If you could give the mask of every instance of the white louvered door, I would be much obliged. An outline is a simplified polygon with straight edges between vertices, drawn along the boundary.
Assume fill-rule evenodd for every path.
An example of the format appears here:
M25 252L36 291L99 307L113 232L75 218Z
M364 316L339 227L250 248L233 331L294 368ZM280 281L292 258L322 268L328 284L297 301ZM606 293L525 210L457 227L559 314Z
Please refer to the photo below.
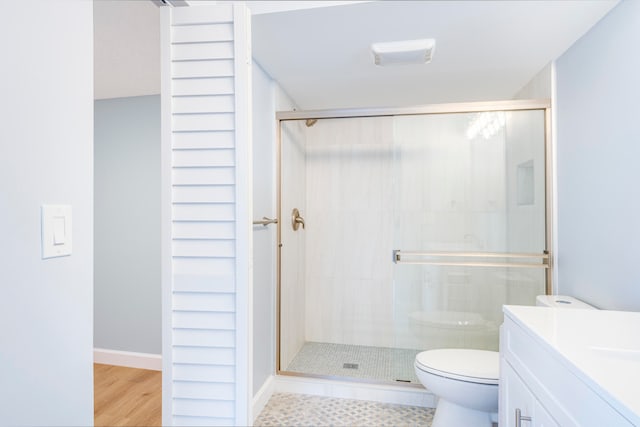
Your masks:
M251 183L250 50L249 17L246 6L227 5L162 8L162 40L163 238L163 425L250 425L250 329L249 309L251 301L250 241Z

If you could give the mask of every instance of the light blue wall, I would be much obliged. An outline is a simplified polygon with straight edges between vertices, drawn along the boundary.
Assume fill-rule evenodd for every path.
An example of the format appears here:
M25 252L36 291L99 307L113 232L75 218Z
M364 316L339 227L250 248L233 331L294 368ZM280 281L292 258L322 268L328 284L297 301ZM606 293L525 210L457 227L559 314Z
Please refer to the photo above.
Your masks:
M640 114L640 1L626 0L620 4L562 56L557 61L557 111L558 249L558 291L578 297L601 308L628 310L640 310L640 140L639 132Z
M160 223L160 96L156 95L95 101L95 149L94 205L95 209L94 286L94 347L107 349L157 354L161 354Z

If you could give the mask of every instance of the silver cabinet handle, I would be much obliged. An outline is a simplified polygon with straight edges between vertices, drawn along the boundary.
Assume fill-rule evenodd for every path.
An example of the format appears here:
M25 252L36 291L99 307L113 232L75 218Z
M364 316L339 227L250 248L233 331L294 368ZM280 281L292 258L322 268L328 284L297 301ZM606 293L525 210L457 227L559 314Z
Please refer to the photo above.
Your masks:
M302 225L303 230L305 227L305 223L304 219L300 214L299 210L295 207L292 211L291 217L292 227L294 231L298 230L300 225Z
M521 427L522 420L523 421L532 421L532 418L528 416L523 416L521 415L521 411L518 407L515 410L515 427Z

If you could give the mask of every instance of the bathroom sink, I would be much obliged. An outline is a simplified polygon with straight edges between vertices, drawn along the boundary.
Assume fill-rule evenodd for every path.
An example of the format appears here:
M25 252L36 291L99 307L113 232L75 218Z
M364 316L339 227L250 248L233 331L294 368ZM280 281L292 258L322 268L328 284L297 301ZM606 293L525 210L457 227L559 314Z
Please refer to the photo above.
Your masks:
M602 356L614 356L616 352L632 355L640 355L640 313L630 312L599 310L568 310L540 307L528 307L530 312L534 313L536 329L545 340L564 351L571 352L587 352L591 351Z
M602 357L625 360L635 362L640 362L640 349L610 348L612 347L602 347L590 346L589 349Z
M610 370L623 367L625 361L634 362L640 362L640 313L599 310L558 310L550 309L555 311L550 314L551 329L546 337L563 352L584 361L585 364L591 364L603 366ZM624 363L616 367L615 363Z
M532 338L543 348L558 355L564 366L621 413L627 413L632 417L640 417L640 348L640 312L629 312L598 310L566 310L544 307L505 306L505 314L528 331Z

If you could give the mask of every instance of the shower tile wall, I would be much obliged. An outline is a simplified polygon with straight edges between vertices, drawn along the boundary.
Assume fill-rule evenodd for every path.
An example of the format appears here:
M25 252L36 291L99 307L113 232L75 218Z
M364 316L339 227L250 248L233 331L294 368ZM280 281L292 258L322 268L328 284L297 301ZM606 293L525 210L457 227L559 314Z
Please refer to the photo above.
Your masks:
M504 134L498 135L481 147L474 146L464 136L469 120L468 115L445 121L438 117L416 117L321 120L307 130L307 201L306 338L311 341L387 347L424 348L430 346L411 330L408 314L422 311L449 310L477 312L486 316L496 305L485 290L482 270L397 267L391 262L392 249L470 251L506 251Z
M304 217L306 210L306 182L307 168L305 159L306 153L306 141L304 121L285 122L282 128L282 161L287 167L282 168L282 231L281 296L280 310L281 314L281 331L282 337L280 351L281 366L286 367L302 347L306 340L304 323L306 315L305 307L305 242L307 235L305 231L293 231L290 225L290 215L293 208L299 208Z
M289 362L304 341L415 349L449 345L483 347L487 332L467 335L462 339L440 336L436 345L410 320L424 312L455 311L477 314L489 322L488 329L496 338L486 346L493 348L497 342L497 327L501 322L500 305L507 302L531 304L536 293L541 292L542 271L475 268L393 265L392 250L447 251L540 252L544 246L544 222L534 218L544 207L544 185L535 184L535 205L518 204L518 186L512 183L518 166L533 162L535 175L543 173L544 151L539 141L536 150L529 148L544 130L543 113L530 124L524 124L532 118L508 116L505 128L489 139L467 140L466 131L473 115L456 115L445 121L437 116L322 119L309 128L298 122L301 142L306 139L305 168L299 166L294 186L304 185L304 195L298 194L301 211L306 220L307 229L297 236L299 248L283 258L283 276L298 277L305 289L282 303L293 325L282 324L294 338L292 344L284 344ZM286 231L289 212L285 209L282 216Z
M392 226L393 118L360 118L321 120L307 131L307 256L306 270L307 304L306 328L308 341L389 347L394 345L393 328L393 300L391 250L393 233Z

